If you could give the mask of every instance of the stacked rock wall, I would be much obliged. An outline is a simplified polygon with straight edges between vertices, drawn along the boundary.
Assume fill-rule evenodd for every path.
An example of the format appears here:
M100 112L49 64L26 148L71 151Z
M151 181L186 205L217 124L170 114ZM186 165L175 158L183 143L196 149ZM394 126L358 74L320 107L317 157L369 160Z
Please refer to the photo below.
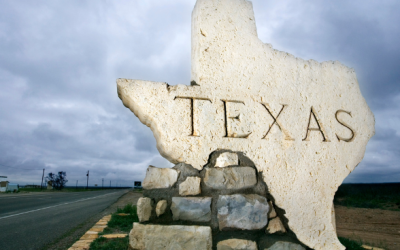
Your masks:
M287 249L280 246L297 246L301 249L305 249L290 230L288 230L287 221L284 216L284 211L274 206L272 197L268 192L268 188L255 167L253 162L242 153L220 150L211 154L207 165L200 171L187 164L180 163L169 169L163 169L149 166L143 185L143 198L139 199L137 206L140 225L136 222L130 236L130 249L152 249L149 244L157 244L150 240L147 244L143 237L148 240L154 237L163 238L163 243L166 248L172 246L184 249L192 233L201 230L203 239L208 243L197 249ZM182 229L182 237L148 235L144 236L139 230L149 232L163 232L176 235Z

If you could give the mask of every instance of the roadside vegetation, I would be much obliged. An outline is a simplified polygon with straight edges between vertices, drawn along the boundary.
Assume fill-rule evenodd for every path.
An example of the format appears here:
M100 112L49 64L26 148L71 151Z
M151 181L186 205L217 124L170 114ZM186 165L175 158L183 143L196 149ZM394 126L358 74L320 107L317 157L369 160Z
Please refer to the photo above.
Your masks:
M358 241L354 241L346 238L340 237L339 238L340 243L346 247L346 250L364 250L366 249L362 247L362 243Z
M133 226L133 223L139 221L138 219L136 206L131 204L127 204L124 208L118 208L116 212L112 214L111 218L103 232L99 234L99 238L93 241L90 246L90 250L127 250L129 242L129 237L127 236L124 238L108 239L100 236L107 234L114 234L129 233Z
M90 246L90 250L125 250L128 248L129 240L128 236L124 238L109 239L102 237L100 237L93 241Z
M387 244L384 242L380 242L377 247L376 244L378 243L373 244L371 244L367 242L363 242L361 239L357 240L353 240L341 237L338 237L341 244L345 246L346 248L346 250L363 250L367 249L362 246L364 245L373 247L372 248L372 250L377 248L382 249L387 249Z
M118 208L116 212L112 214L111 220L108 223L107 228L105 228L103 232L99 234L100 237L92 242L90 246L90 250L125 250L128 248L129 240L129 236L124 237L126 238L108 239L100 236L106 234L129 233L132 228L134 222L138 222L136 206L129 204L122 208ZM362 246L363 243L360 241L356 241L345 238L339 237L340 242L345 246L347 250L366 250Z
M102 234L126 233L129 233L133 226L133 222L138 222L137 210L136 205L128 204L123 208L118 208L116 212L112 214L111 220L108 223L106 228L104 229Z
M370 208L377 208L391 210L400 211L400 183L388 183L386 184L342 184L336 193L334 200L335 204L349 207Z

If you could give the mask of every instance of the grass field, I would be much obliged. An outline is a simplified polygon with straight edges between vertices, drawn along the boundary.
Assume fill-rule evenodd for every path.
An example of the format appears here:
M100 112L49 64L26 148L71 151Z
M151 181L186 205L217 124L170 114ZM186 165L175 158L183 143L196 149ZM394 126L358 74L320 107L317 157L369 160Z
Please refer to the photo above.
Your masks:
M335 204L349 207L372 208L376 208L392 210L400 210L400 183L389 183L385 184L342 184L339 188L335 196L334 201Z
M118 208L116 212L112 214L111 219L108 223L107 226L99 236L106 234L123 233L129 233L133 226L133 222L138 222L138 219L136 206L130 205L132 204L128 204L123 208ZM126 250L128 247L129 241L128 236L124 238L111 239L107 239L103 237L100 237L93 241L90 246L90 250ZM122 213L125 214L130 214L125 216L117 215Z
M130 205L132 204L128 204L123 208L118 208L116 212L112 215L111 219L108 223L106 228L104 229L102 234L123 233L129 233L133 226L133 222L138 222L139 220L138 219L136 206ZM117 215L121 213L128 214L130 215L124 216Z

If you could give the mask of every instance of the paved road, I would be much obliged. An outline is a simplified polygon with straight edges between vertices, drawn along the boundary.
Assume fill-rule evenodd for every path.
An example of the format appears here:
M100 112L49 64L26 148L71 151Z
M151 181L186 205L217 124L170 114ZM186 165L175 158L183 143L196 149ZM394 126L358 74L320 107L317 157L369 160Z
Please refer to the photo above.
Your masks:
M107 190L105 191L77 192L49 193L8 194L0 195L0 250L40 249L94 215L100 212L116 201L122 195L128 190Z

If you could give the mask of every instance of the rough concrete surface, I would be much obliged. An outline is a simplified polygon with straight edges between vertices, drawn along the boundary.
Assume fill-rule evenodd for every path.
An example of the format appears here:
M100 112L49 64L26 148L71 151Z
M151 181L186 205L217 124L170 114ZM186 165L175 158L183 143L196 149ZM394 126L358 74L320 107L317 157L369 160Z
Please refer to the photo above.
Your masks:
M158 202L156 206L156 213L157 217L158 217L163 214L165 213L167 206L167 201L165 200L162 200L158 201Z
M217 243L217 250L258 250L256 242L247 240L237 239L228 239L230 240L225 240Z
M201 178L197 177L187 177L187 179L179 185L179 195L183 196L196 195L200 194L201 192L200 181L201 183Z
M200 171L206 163L210 153L218 149L227 149L243 152L251 159L262 174L276 205L284 210L290 228L302 242L314 249L343 250L331 222L331 206L334 194L344 179L362 160L367 142L374 134L374 117L361 94L355 71L338 62L319 62L297 58L285 52L274 50L271 45L263 43L258 37L251 2L244 0L198 0L192 14L192 86L181 85L171 86L165 83L122 79L117 80L118 94L124 105L132 110L142 123L150 127L156 139L159 152L173 163L186 162Z
M146 172L146 175L142 185L144 189L170 188L171 187L177 182L179 171L169 168L158 168L151 166L149 166Z
M268 224L266 231L267 234L272 234L277 233L279 234L287 232L282 222L279 217L277 217L272 219L271 219Z
M234 194L236 195L223 195L219 197L217 204L219 229L222 230L231 229L254 230L260 229L266 226L268 222L268 216L269 206L266 198L254 194L248 195Z
M212 188L219 189L241 189L251 187L257 184L257 176L254 168L248 167L225 167L223 168L206 168L206 171L204 179L204 183L208 186Z
M144 222L149 220L151 216L153 207L153 203L152 199L146 197L142 197L141 199L140 197L137 203L137 213L139 221L140 222Z
M198 222L209 222L211 219L211 204L212 198L208 197L173 197L172 200L171 210L173 215L173 220L180 220Z
M176 225L172 226L150 225L143 225L135 222L129 236L129 247L134 250L159 249L165 249L184 250L188 249L205 250L212 250L212 241L211 228L202 226L184 226Z
M239 165L238 159L238 155L234 153L228 152L224 152L226 153L222 153L216 160L215 166L213 167L224 167L234 165Z
M266 250L305 250L305 248L300 245L294 243L286 242L276 242L274 245L269 248L265 249Z
M269 201L270 211L268 213L268 217L269 219L274 218L278 215L277 214L271 201Z

